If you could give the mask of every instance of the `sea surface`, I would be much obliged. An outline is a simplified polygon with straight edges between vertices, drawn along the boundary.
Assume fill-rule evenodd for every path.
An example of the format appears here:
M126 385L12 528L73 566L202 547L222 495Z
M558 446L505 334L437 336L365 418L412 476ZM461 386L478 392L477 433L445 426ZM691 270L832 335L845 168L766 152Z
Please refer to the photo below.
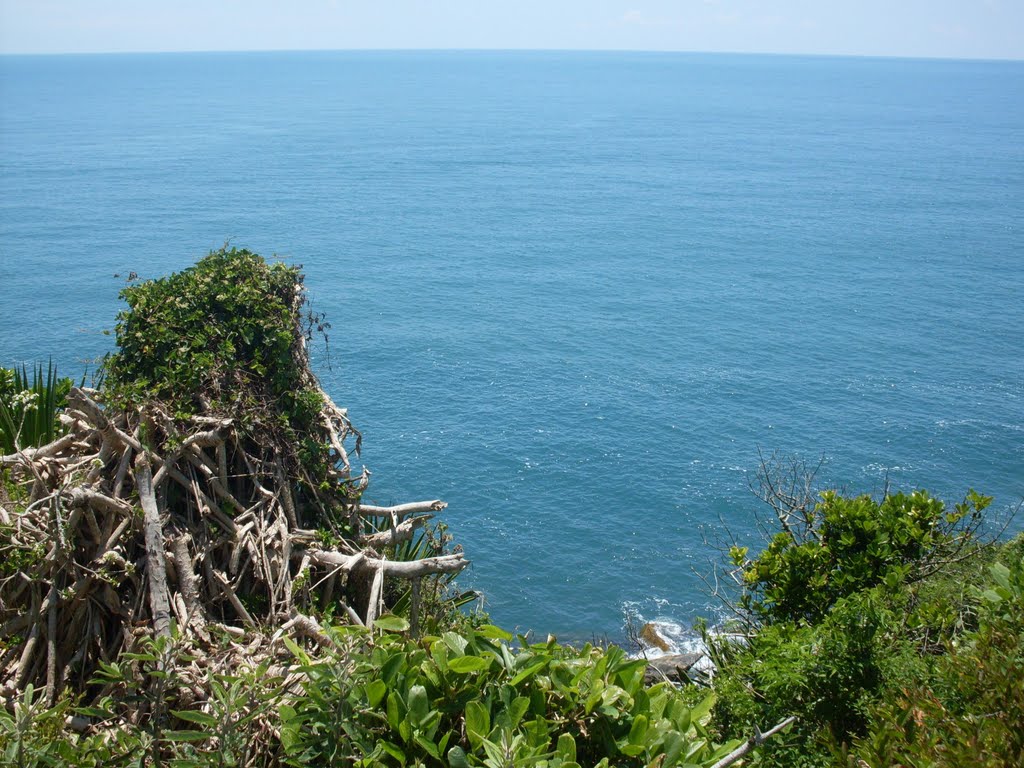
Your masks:
M480 589L496 623L570 639L621 638L628 617L684 632L695 616L720 610L705 585L725 530L757 550L756 501L749 489L763 452L823 461L820 482L858 492L922 488L955 502L971 487L993 496L1000 516L1024 497L1024 62L1003 62L633 53L327 52L0 57L0 366L54 358L63 373L78 375L111 348L119 291L131 270L150 278L183 268L226 242L304 265L311 300L332 322L329 351L317 346L315 364L325 386L362 430L373 501L387 503L441 497L450 505L443 518L473 563L461 583Z

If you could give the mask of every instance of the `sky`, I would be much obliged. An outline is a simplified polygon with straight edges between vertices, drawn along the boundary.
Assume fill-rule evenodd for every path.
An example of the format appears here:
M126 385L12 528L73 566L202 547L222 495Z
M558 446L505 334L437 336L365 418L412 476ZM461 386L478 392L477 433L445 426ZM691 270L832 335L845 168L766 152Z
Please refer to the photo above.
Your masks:
M354 2L343 0L0 0L0 53L49 53L170 51L348 49L558 49L745 52L955 58L1024 59L1024 0L632 0L369 0Z

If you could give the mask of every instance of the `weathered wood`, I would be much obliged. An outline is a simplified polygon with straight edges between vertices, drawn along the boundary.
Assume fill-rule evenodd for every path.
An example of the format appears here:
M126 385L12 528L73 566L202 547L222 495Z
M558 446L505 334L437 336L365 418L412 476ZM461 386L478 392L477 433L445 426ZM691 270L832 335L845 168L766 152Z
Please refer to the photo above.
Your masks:
M364 516L389 517L393 516L400 520L413 514L440 511L447 507L447 503L440 500L414 502L388 507L360 504L359 513Z
M376 533L364 536L361 542L364 546L376 548L383 546L392 545L405 541L411 540L417 531L428 521L434 517L433 515L426 515L408 519L393 527Z
M365 626L372 627L379 612L382 593L384 574L384 565L386 561L380 560L377 565L372 577L367 606L365 612Z
M172 540L172 548L180 594L186 608L187 619L184 625L194 627L200 634L205 634L205 619L200 600L199 582L192 565L192 560L190 552L191 538L187 532L182 532Z
M214 583L220 591L223 596L226 597L241 620L250 628L254 628L258 625L255 620L249 612L241 602L226 576L217 569L212 569L212 575Z
M74 445L78 438L73 433L61 437L44 446L36 448L27 448L12 454L0 456L0 466L14 466L20 464L27 464L45 458L54 457Z
M143 520L149 589L149 599L154 633L158 636L170 636L170 599L167 584L162 522L153 489L151 469L148 454L140 451L135 461L135 475L136 485L143 511Z
M421 623L420 579L457 573L469 564L460 553L404 563L380 557L385 548L411 539L446 504L438 499L384 507L353 502L368 486L370 470L350 475L351 439L361 437L329 397L312 437L331 446L330 456L339 462L319 476L299 460L299 453L277 433L236 431L229 420L213 415L181 416L157 400L129 408L104 402L96 391L75 387L60 422L69 432L47 445L0 458L0 464L12 463L29 497L15 509L8 498L0 497L0 521L16 528L17 546L45 548L39 568L0 581L0 689L18 691L31 682L53 701L69 683L81 694L98 661L114 661L123 650L135 648L147 622L155 636L166 637L176 616L184 643L206 649L214 628L259 645L266 635L218 624L216 618L251 629L284 624L294 633L325 642L315 621L307 622L310 605L336 605L338 618L369 626L385 609L387 579L414 579L413 623ZM374 516L389 527L363 537L349 532L325 550L315 526L331 527L339 512L351 516L357 532ZM188 697L187 670L179 692ZM199 398L201 409L211 409L211 400ZM197 701L209 692L193 688Z
M67 492L70 507L75 508L88 506L98 512L122 517L132 513L132 506L123 500L113 498L97 491L83 487L74 487Z
M359 565L368 568L381 568L385 576L404 578L412 578L441 573L458 573L471 563L459 553L411 561L392 561L366 557L361 553L354 555L347 555L337 552L311 549L307 551L313 564L338 567L347 572Z
M82 388L72 387L68 395L68 402L74 404L79 410L83 412L102 434L104 438L116 445L123 446L129 446L137 452L142 452L143 448L139 441L119 429L108 419L103 410Z

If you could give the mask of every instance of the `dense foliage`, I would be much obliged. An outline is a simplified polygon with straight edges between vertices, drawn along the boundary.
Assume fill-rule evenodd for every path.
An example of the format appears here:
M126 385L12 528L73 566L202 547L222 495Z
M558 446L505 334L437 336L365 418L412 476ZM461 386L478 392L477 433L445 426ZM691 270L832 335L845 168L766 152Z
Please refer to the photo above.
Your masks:
M384 634L353 627L333 627L331 648L314 655L289 640L285 644L292 655L275 668L266 663L242 668L231 675L211 674L209 698L189 709L176 708L177 639L159 638L103 667L97 678L111 693L95 706L76 709L66 697L53 708L42 707L29 688L10 714L0 710L0 754L13 766L69 765L109 767L164 763L182 768L239 765L350 766L462 766L564 768L583 766L711 766L736 744L714 745L705 726L715 696L706 693L695 707L669 684L644 687L644 660L628 659L620 648L566 647L555 643L510 645L511 636L496 627L462 625L437 636L411 639L405 619L384 616L378 623ZM76 736L63 727L65 717L78 714L102 721L106 727L98 733Z
M314 331L328 328L323 318L307 310L300 268L266 260L251 251L225 248L207 255L191 267L163 278L138 282L125 287L120 294L129 307L119 314L116 329L117 350L105 360L106 388L110 402L142 404L157 401L178 419L199 414L229 416L258 440L277 435L296 446L310 478L327 474L335 458L318 421L324 404L319 387L304 365L305 343Z
M292 354L295 304L301 300L300 270L282 263L267 263L262 257L245 250L230 249L213 252L189 268L166 277L132 284L120 292L128 307L119 314L116 329L117 351L106 360L110 388L124 397L175 403L183 412L198 413L198 399L205 397L236 408L246 403L232 402L256 389L275 396L290 396L301 383Z
M992 499L971 491L964 502L951 508L922 491L889 495L878 501L867 495L850 498L828 490L802 517L799 527L780 531L756 560L746 560L747 549L733 548L733 563L741 568L746 589L740 605L767 623L790 621L815 623L823 619L837 601L886 581L893 583L916 581L946 560L956 557L966 542L964 533L973 530Z
M856 755L871 766L895 765L974 766L985 768L1000 768L1024 765L1024 558L1019 541L1018 546L1006 548L999 554L1009 565L997 562L989 567L987 583L980 593L978 628L955 638L948 646L948 653L939 658L925 674L906 684L899 692L876 703L869 711L870 727L866 736L858 741Z
M305 342L326 324L306 310L298 271L243 250L223 249L180 273L131 285L121 292L129 307L117 318L117 351L107 359L100 389L71 388L64 420L68 435L53 441L57 407L67 391L49 371L44 416L34 419L40 397L15 375L0 377L0 396L17 446L48 441L43 447L2 456L0 603L0 754L4 764L108 766L448 765L452 766L711 765L729 749L712 743L704 728L713 697L697 701L668 686L644 687L644 661L629 660L621 650L539 644L470 621L455 608L470 595L449 594L450 580L467 562L441 526L428 522L445 504L434 500L382 508L362 503L370 473L352 477L346 438L360 438L311 373Z
M364 652L349 655L345 665L336 660L315 662L305 657L305 695L295 707L285 707L282 737L296 765L338 765L341 757L355 750L362 765L450 764L454 768L476 764L495 768L526 765L579 766L710 765L736 745L713 746L702 722L714 699L709 694L697 708L689 707L677 690L666 684L644 687L645 660L629 659L619 647L576 649L554 643L532 644L522 637L518 651L508 645L513 636L486 624L412 642L397 634L385 636ZM402 630L406 623L396 620L390 626Z
M1023 645L1021 592L1012 590L1014 569L992 563L998 559L1017 564L1021 556L1021 542L1001 547L984 543L976 536L982 511L991 500L972 492L952 509L921 491L876 499L825 492L814 505L795 504L779 515L782 529L756 558L748 558L746 548L733 546L730 555L744 589L735 606L743 619L744 643L709 637L720 669L714 685L718 697L713 721L720 737L738 734L752 726L793 714L800 718L794 728L765 745L760 757L767 765L792 766L845 765L854 752L869 765L969 765L1018 766L1019 740L1006 735L1020 725L1024 673ZM991 611L996 604L1001 606L998 620ZM994 573L999 585L988 587Z

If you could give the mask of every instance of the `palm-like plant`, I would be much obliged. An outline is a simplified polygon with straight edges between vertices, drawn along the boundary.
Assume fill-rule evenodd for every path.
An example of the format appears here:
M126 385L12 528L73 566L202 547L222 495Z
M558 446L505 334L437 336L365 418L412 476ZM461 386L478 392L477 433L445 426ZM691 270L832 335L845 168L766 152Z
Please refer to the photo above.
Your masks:
M73 383L71 379L58 377L55 365L50 360L45 369L40 363L32 369L31 378L26 367L8 369L0 368L0 454L9 454L23 448L44 445L54 440L59 432L58 411L65 405L68 392Z

